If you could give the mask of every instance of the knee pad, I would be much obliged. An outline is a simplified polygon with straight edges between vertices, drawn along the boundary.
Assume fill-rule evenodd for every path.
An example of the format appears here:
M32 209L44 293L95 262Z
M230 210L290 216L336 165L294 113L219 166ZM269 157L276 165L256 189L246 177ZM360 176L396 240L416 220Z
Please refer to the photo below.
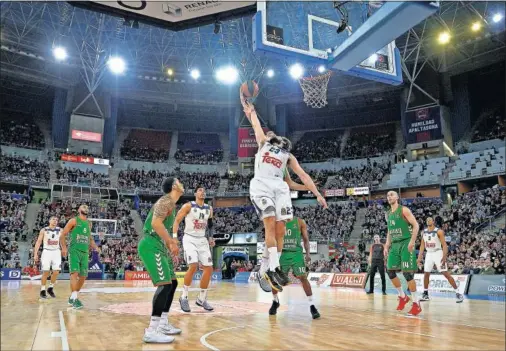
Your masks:
M414 274L412 273L403 273L403 275L407 282L408 282L414 279Z
M395 271L387 271L388 277L391 279L393 279L397 277L397 275Z

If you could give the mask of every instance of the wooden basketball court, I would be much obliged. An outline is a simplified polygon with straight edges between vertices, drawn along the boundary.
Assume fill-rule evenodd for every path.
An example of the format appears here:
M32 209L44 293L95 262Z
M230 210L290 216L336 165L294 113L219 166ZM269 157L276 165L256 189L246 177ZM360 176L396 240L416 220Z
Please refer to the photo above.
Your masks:
M505 301L467 300L458 305L453 298L433 297L432 301L422 303L423 312L419 318L405 316L408 308L402 313L395 311L397 300L395 295L367 295L361 290L326 288L313 288L316 304L322 316L320 320L312 320L302 287L296 285L288 286L280 296L281 306L276 317L267 315L272 297L255 285L218 282L209 293L209 298L216 311L212 313L205 312L193 304L197 292L191 292L192 313L186 314L180 311L177 292L171 309L170 322L183 330L174 343L166 345L143 344L142 340L143 332L148 323L153 289L150 282L123 282L93 281L87 282L80 296L85 308L76 312L67 306L69 292L68 281L60 281L55 288L57 298L39 301L40 282L3 282L1 290L1 350L193 350L320 350L343 349L377 350L412 349L441 350L505 350Z

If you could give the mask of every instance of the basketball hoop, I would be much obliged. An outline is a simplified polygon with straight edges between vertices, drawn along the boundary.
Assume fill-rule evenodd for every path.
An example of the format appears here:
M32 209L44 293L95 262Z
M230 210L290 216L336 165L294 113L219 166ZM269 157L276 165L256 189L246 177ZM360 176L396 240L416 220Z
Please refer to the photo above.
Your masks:
M299 79L299 82L304 94L304 102L309 106L315 108L321 108L327 105L327 89L330 77L332 74L332 70L318 76L310 77L306 77Z

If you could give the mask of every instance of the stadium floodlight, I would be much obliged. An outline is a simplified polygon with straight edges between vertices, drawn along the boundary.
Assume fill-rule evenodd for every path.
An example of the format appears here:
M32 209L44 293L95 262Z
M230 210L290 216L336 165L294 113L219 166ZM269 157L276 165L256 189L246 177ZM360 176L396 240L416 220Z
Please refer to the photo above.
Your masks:
M267 77L271 78L275 75L274 70L270 69L267 71Z
M450 36L448 32L443 32L438 36L438 40L440 44L447 44L450 40Z
M107 64L111 72L115 74L123 74L126 69L126 65L124 60L120 57L111 57L107 62Z
M217 70L216 73L216 79L226 84L232 84L236 82L238 78L239 74L238 70L235 67L231 66L226 66L228 67L223 67Z
M174 73L173 69L172 68L168 68L167 70L167 74L168 76L172 76Z
M62 61L66 59L67 57L68 56L66 51L65 48L59 46L54 48L53 49L53 54L54 58L58 61Z
M494 15L492 19L494 23L498 23L499 22L503 19L503 15L501 13L498 13L494 14Z
M289 68L289 72L293 79L299 79L303 76L304 72L304 67L301 65L297 63L295 64L294 64Z
M471 27L472 31L474 31L475 32L480 30L481 28L481 23L479 22L474 22Z
M190 75L193 79L197 80L200 76L200 71L197 69L193 69L190 71Z
M318 72L320 73L324 73L326 71L326 67L324 65L320 65L318 68Z

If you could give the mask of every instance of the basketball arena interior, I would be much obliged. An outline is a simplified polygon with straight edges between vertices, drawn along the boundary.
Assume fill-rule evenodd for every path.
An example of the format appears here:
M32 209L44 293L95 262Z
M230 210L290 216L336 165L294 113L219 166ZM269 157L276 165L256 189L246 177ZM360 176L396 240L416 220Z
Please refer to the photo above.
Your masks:
M506 151L505 144L506 59L505 2L488 1L339 1L335 2L124 1L1 1L0 174L1 350L417 350L505 350ZM313 180L329 208L321 208L313 191L292 189L290 196L295 215L306 223L308 239L304 236L305 274L289 273L290 282L278 296L264 291L258 281L262 255L267 252L264 225L250 196L250 182L255 175L258 133L241 105L240 94L249 95L264 132L271 131L292 141L291 154ZM205 188L205 202L212 207L212 272L206 297L213 310L201 309L203 262L193 276L190 288L185 284L189 258L181 247L174 269L178 284L165 317L179 332L169 344L151 344L144 338L158 291L139 254L138 243L148 234L143 228L151 209L162 195L162 182L169 177L176 177L185 188L174 211L195 200L197 188ZM88 253L87 278L78 293L82 306L68 306L72 298L70 257L63 257L58 278L51 267L47 283L52 296L43 295L41 257L47 244L35 246L53 216L61 229L75 217L85 203L96 252ZM419 229L411 255L422 254L411 274L371 270L373 246L387 243L390 193L398 194L400 209L412 212ZM445 252L445 261L424 269L424 243L428 217L434 218ZM424 293L415 316L395 308L404 295L414 301ZM192 312L185 312L179 300L186 293ZM186 225L182 222L176 235L182 242ZM291 180L301 184L304 179L290 172ZM409 291L407 280L416 282L416 289ZM299 276L307 278L311 296ZM389 278L402 281L399 290ZM436 270L445 265L450 276ZM252 87L260 87L256 98Z

